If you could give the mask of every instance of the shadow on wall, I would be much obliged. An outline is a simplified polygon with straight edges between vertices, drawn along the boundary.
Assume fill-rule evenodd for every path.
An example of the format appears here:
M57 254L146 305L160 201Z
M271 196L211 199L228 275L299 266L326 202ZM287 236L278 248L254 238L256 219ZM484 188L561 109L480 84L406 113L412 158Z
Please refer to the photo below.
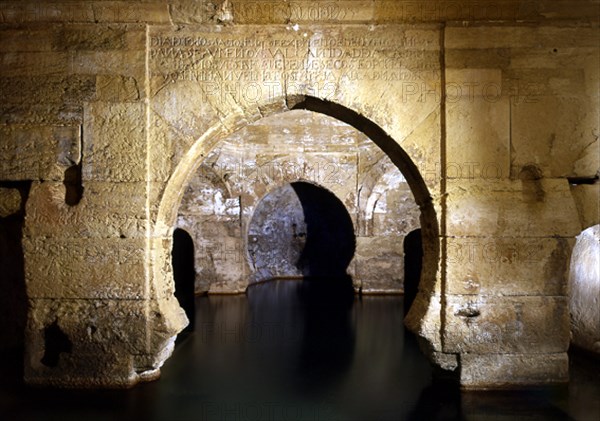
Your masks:
M183 331L193 331L195 320L195 267L194 246L193 239L184 229L176 228L173 234L172 261L175 289L175 296L188 317L189 324Z
M348 276L348 282L312 278L301 281L293 280L277 280L253 284L247 290L248 301L250 305L251 325L269 339L262 347L255 361L269 379L286 378L282 388L289 388L303 395L313 395L329 389L342 380L352 363L355 347L355 333L351 319L351 312L354 298L352 285ZM265 339L257 335L256 339ZM260 345L258 340L255 346Z
M22 380L22 355L24 344L24 333L27 317L27 304L22 237L25 214L25 203L29 193L31 182L11 182L9 183L1 183L0 187L12 190L15 197L15 209L2 209L8 214L0 219L0 288L1 292L0 297L0 355L2 355L2 364L0 364L0 385L7 381ZM20 198L20 206L16 200Z
M343 203L332 193L325 189L306 182L295 182L291 185L299 199L302 207L306 226L306 242L297 265L304 277L344 277L348 266L354 255L356 243L352 221Z

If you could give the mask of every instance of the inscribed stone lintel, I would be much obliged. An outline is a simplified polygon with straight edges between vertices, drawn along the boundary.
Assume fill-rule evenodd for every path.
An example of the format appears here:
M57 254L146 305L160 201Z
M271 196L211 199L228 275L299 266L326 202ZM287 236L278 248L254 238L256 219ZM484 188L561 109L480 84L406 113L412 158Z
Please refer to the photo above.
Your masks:
M304 27L296 31L284 28L268 28L253 26L230 28L221 28L218 32L209 26L200 31L188 29L177 31L162 27L153 27L150 36L150 75L152 96L171 83L193 82L202 84L207 99L223 101L231 97L237 103L267 103L284 94L310 92L321 98L333 97L339 85L343 83L382 84L388 88L392 85L403 90L405 101L439 88L439 32L430 26L382 26L371 29L357 26L331 27Z

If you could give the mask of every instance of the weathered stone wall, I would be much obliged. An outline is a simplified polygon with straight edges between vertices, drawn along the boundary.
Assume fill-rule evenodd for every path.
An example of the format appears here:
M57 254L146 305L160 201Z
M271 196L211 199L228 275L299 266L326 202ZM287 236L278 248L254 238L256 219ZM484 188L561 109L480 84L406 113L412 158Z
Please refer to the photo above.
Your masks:
M509 0L490 2L322 1L174 1L0 2L0 182L31 181L26 200L22 242L29 313L26 330L25 378L31 383L71 386L126 386L155 376L186 320L174 298L170 257L172 233L186 188L209 153L238 131L268 116L303 108L346 122L369 137L403 173L419 208L424 247L424 265L419 294L406 321L424 340L433 361L447 369L458 370L463 387L495 387L566 381L569 319L566 276L574 238L584 227L598 223L597 199L599 86L598 5L595 0L522 2Z
M567 371L566 351L569 344L569 317L566 285L570 250L581 226L566 177L593 177L598 170L598 138L594 135L598 122L598 28L548 27L470 27L450 26L445 29L447 104L447 242L444 350L461 353L461 378L464 383L478 385L517 382L516 376L509 374L518 367L524 381L541 378L534 372L545 365L548 377L565 378ZM473 96L467 101L451 102L451 82L471 83ZM462 163L453 168L452 162Z
M25 375L28 382L76 386L131 385L144 376L152 378L172 345L172 340L185 321L173 299L160 297L150 287L147 271L149 221L147 215L146 124L145 85L146 27L138 24L26 24L8 17L0 32L1 149L0 179L10 181L30 180L31 184L25 209L22 245L25 256L25 279L29 309L26 333ZM1 6L4 23L13 4L3 2ZM162 316L171 313L169 321Z
M363 134L350 126L330 117L306 111L298 110L265 118L242 129L229 137L205 159L188 185L178 213L177 226L191 233L195 241L196 265L196 291L221 293L242 292L251 280L258 281L269 275L257 274L250 257L249 229L258 203L272 191L286 183L302 180L308 180L333 192L344 203L353 221L356 244L355 257L348 270L354 279L355 287L365 292L401 292L403 288L404 262L403 242L406 234L419 227L419 212L409 187L401 173L378 147ZM301 276L291 260L289 269L272 272L270 276ZM292 229L281 238L274 233L266 240L274 243L291 242Z

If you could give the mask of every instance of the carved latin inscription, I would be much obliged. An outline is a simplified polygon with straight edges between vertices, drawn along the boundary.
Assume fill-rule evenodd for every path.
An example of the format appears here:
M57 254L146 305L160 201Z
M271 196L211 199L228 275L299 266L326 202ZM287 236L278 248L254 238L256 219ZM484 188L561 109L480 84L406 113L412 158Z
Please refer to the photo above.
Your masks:
M438 78L439 72L439 57L437 32L429 29L421 30L384 27L371 31L357 28L313 31L295 26L284 30L267 32L264 28L257 28L204 33L156 32L149 37L153 92L157 92L167 84L181 82L197 82L205 85L205 91L221 91L225 85L239 84L245 91L249 100L275 96L287 89L291 85L325 89L330 86L331 91L342 81L369 81L418 83Z

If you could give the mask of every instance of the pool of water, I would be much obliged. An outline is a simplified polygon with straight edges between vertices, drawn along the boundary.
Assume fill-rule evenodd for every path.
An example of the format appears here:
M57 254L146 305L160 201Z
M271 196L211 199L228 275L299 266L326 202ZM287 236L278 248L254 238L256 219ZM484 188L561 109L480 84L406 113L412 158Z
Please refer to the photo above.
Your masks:
M195 330L180 337L173 356L164 364L160 381L140 385L130 390L94 391L76 391L29 388L4 382L0 392L0 419L65 419L232 420L444 420L448 419L493 420L600 419L600 369L597 362L581 356L571 356L571 382L569 386L514 392L460 393L457 387L432 380L432 371L415 340L403 327L403 298L399 296L372 296L332 299L329 291L307 288L300 283L288 281L251 287L247 295L197 297Z
M405 419L414 411L422 391L430 384L431 370L412 337L405 334L402 325L403 316L402 299L398 297L373 297L352 300L349 305L339 303L329 308L324 301L310 302L294 299L295 282L254 286L247 296L202 298L198 300L196 331L180 344L173 358L165 366L158 399L153 413L160 417L178 412L184 418L216 419L335 420Z

